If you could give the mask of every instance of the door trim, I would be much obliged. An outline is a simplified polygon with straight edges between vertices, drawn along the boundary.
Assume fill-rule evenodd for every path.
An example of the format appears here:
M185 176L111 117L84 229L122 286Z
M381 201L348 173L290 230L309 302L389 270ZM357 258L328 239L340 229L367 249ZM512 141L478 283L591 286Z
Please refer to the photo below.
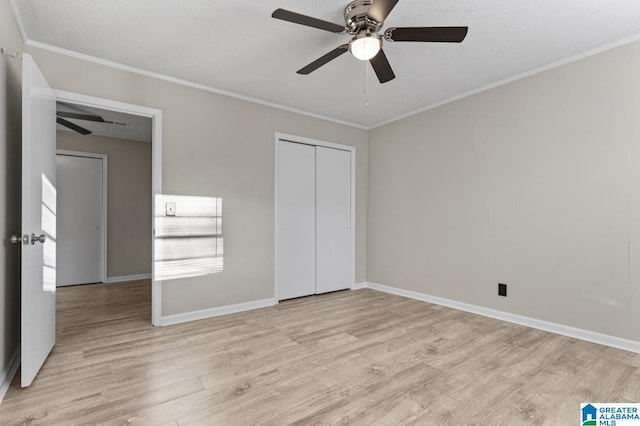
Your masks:
M162 193L162 111L158 109L96 97L70 92L59 90L55 90L56 97L58 101L73 103L79 105L101 108L116 111L152 118L152 200L155 200L156 194ZM155 280L153 268L154 250L153 238L154 232L155 202L152 201L151 223L152 231L152 237L149 243L151 246L152 294L152 316L151 321L154 326L162 326L162 282Z
M350 275L351 289L355 289L355 190L356 168L356 148L353 146L319 140L276 132L275 135L275 155L274 208L274 299L278 301L278 273L277 269L278 243L278 231L279 227L278 216L278 175L279 171L278 166L279 141L289 142L336 149L351 152L351 174L350 221Z
M103 284L108 282L107 268L108 262L108 246L107 242L108 236L107 224L108 204L108 155L106 154L93 153L69 150L57 149L56 151L56 155L99 159L102 160L102 220L101 243L102 247L101 266L101 272L100 274Z

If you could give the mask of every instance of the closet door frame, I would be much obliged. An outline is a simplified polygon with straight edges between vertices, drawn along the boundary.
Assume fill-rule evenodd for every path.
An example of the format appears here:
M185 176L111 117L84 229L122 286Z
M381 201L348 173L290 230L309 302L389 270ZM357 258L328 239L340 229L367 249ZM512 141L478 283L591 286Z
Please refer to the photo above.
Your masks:
M351 166L350 175L350 184L351 188L350 199L350 253L349 257L350 269L350 276L351 290L355 285L355 204L356 148L352 146L286 134L277 132L275 135L275 176L274 187L275 187L274 200L274 298L278 298L278 272L277 268L278 260L278 231L279 227L278 212L278 179L279 167L278 163L279 141L304 144L309 145L337 149L350 152Z

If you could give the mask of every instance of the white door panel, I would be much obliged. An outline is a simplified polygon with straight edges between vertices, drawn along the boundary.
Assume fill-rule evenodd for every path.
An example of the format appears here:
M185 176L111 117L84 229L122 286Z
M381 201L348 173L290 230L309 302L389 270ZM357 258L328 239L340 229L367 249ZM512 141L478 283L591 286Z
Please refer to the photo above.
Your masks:
M57 285L61 286L101 282L103 278L103 243L102 239L103 207L103 160L99 158L92 158L60 154L56 156L58 192L58 245L59 249L57 268Z
M318 146L316 150L316 294L351 288L350 272L351 234L350 226L351 218L351 152Z
M278 191L276 199L278 229L275 230L278 234L276 258L277 298L281 300L314 294L315 288L315 148L312 146L279 141L277 153L277 185Z
M55 160L56 138L56 102L55 95L30 55L24 54L22 65L22 234L28 236L27 242L22 244L21 275L21 386L25 387L31 384L55 343L56 236L56 171ZM44 242L37 240L42 234Z

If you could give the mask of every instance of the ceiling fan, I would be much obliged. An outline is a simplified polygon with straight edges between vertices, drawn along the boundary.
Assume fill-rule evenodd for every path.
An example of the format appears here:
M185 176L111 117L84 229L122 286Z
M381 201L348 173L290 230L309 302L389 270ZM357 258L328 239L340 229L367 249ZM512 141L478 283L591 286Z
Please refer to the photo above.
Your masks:
M70 121L66 120L66 118L88 121L106 123L106 122L102 117L95 115L76 113L72 112L56 111L56 122L61 125L83 135L88 135L93 133L91 131L74 123Z
M56 122L61 125L83 135L89 135L93 132L66 119L68 119L88 121L119 126L127 127L129 123L123 122L106 120L102 117L98 115L64 111L56 111Z
M282 9L277 9L272 13L272 17L278 19L336 33L347 34L354 37L348 43L340 46L297 71L298 74L309 74L324 65L348 51L352 53L357 59L366 60L370 62L380 82L384 83L394 79L395 75L382 49L383 40L390 42L440 42L461 43L467 35L468 27L412 27L388 28L383 34L379 34L385 20L399 0L354 0L345 8L344 15L346 25L341 25Z

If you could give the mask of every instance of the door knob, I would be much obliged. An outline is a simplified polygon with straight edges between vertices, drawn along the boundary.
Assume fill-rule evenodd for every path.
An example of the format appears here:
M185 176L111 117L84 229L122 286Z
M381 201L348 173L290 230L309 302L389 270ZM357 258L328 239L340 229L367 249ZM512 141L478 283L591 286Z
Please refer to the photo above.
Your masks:
M41 236L36 236L33 232L31 235L31 243L33 246L36 242L45 243L46 239L46 235L44 234L39 235Z

